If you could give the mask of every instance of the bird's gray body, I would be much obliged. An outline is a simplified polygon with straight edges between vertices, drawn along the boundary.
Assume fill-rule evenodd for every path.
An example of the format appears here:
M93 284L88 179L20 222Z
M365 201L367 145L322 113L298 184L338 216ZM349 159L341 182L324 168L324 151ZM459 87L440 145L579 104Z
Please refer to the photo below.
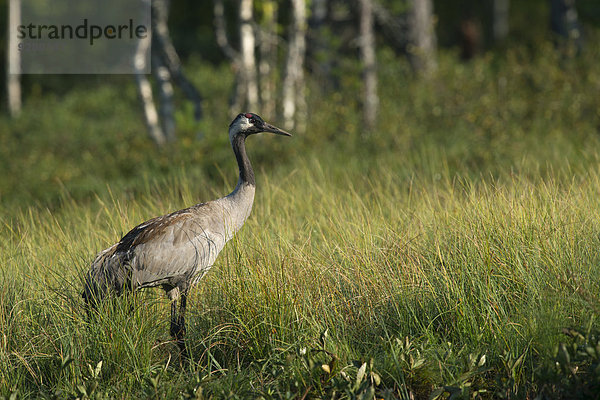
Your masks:
M88 276L85 296L103 297L108 291L113 290L119 295L124 289L136 289L161 285L172 299L176 299L180 292L186 292L188 287L199 281L214 263L218 255L225 245L241 228L251 212L256 186L240 181L232 193L225 197L210 202L197 204L191 207L149 220L135 227L117 243L99 253L92 264Z

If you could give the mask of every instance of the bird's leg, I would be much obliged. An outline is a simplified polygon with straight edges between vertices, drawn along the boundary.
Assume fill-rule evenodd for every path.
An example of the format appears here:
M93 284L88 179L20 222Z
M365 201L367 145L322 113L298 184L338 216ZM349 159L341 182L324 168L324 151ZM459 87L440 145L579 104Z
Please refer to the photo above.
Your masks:
M177 334L179 330L178 324L177 307L177 300L175 299L171 301L171 313L170 330L170 334L175 338L177 338Z
M180 327L181 336L184 336L186 331L185 326L185 315L187 299L187 292L183 292L181 295L180 309L179 310L178 323Z
M177 311L177 299L172 300L171 305L171 323L170 332L179 348L184 359L188 359L189 355L186 348L184 339L186 331L185 324L185 311L187 300L187 293L182 293L180 297L181 301L179 310L179 314Z
M182 355L184 359L189 359L189 354L186 347L184 338L186 333L185 320L185 315L187 299L187 291L184 291L181 295L181 299L179 313L177 321L178 327L179 329L177 333L176 339Z

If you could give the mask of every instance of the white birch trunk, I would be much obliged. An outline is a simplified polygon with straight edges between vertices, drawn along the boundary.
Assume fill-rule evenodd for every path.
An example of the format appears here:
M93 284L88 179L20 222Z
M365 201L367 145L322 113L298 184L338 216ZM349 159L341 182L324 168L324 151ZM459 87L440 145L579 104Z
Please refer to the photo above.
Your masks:
M156 81L160 100L160 104L159 108L160 112L160 119L166 141L175 141L175 125L174 112L175 114L173 95L174 97L174 89L171 80L171 75L168 68L162 63L160 57L156 54L152 54L152 73Z
M184 74L180 59L171 40L168 26L169 0L153 0L152 5L153 17L154 51L160 59L160 64L168 70L162 71L161 76L157 76L157 79L161 85L166 82L162 77L168 76L167 86L163 86L159 89L168 91L164 93L167 97L169 86L172 93L172 81L182 90L184 94L194 105L194 116L197 122L201 119L202 113L202 97L200 93ZM174 139L176 135L171 135L167 129L167 139ZM173 114L169 118L174 121Z
M363 68L363 117L367 130L373 130L376 124L377 111L379 100L377 94L377 75L376 66L375 39L373 29L373 17L372 0L359 0L361 16L360 21L360 51Z
M409 17L409 35L411 45L409 49L409 60L414 70L420 73L427 74L433 71L437 68L436 53L437 42L434 28L433 5L432 0L411 0L411 7Z
M305 0L292 0L292 20L287 61L283 86L283 109L284 125L287 129L291 129L295 128L301 132L305 128L306 112L304 76L304 63L306 43L306 7Z
M8 63L7 74L7 93L9 114L13 117L17 116L20 112L22 107L21 90L21 60L18 48L18 39L14 30L10 32L11 27L16 27L21 24L21 0L10 0L9 4L8 39L7 59Z
M166 142L166 137L159 122L159 118L153 98L152 89L151 85L144 72L146 65L146 55L151 43L150 35L148 35L139 41L134 61L134 65L136 73L136 81L141 102L142 102L144 118L150 136L158 146L163 146Z
M175 131L174 108L173 100L174 90L171 81L172 77L170 72L159 53L159 49L163 53L167 53L165 42L168 42L169 34L168 25L167 27L169 0L152 0L152 17L155 45L151 55L152 67L152 73L156 81L160 100L159 108L160 120L164 136L166 141L175 141ZM173 49L169 49L174 53L174 58L178 61L177 55Z
M257 71L255 53L255 35L253 25L253 0L241 0L239 13L240 25L241 61L241 73L243 77L243 82L245 88L248 111L257 112L259 98L258 94Z

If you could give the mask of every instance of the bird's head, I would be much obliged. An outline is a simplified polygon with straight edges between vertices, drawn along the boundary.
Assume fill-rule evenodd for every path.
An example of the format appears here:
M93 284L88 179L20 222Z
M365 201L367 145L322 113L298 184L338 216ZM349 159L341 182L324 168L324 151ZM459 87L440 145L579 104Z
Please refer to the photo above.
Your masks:
M229 127L229 135L231 142L237 136L242 135L246 137L250 135L262 132L269 132L280 135L288 136L292 136L291 134L266 122L259 116L253 113L240 113L231 123Z

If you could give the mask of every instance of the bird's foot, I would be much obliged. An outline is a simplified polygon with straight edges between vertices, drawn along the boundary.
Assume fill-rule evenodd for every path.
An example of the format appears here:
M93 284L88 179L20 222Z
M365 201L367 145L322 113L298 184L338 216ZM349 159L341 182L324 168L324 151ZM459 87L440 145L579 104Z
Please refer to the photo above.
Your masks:
M181 359L181 363L186 363L190 360L189 354L185 342L185 337L186 331L184 322L181 320L176 321L172 321L170 331L171 335L174 339L180 351Z

